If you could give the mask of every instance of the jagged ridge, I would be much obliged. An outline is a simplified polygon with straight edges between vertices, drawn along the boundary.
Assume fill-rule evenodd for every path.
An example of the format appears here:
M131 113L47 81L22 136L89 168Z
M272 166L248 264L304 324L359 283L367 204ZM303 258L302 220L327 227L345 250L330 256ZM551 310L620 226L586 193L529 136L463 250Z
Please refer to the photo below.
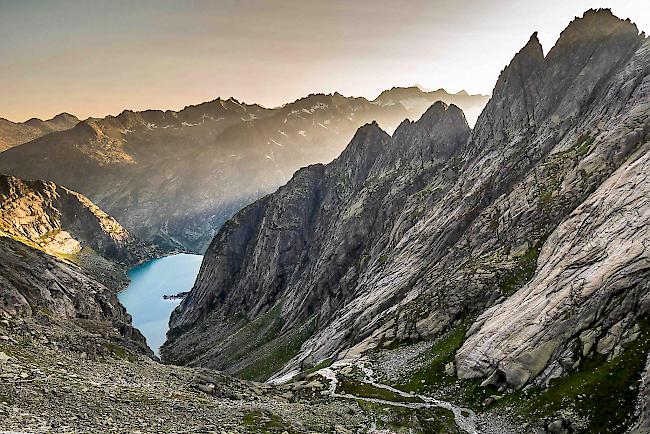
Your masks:
M0 154L0 173L9 173L27 179L46 179L71 188L87 196L118 220L139 238L153 242L169 250L188 250L203 252L221 225L238 210L288 181L295 170L308 164L329 162L341 152L359 126L374 120L392 131L405 117L419 116L431 102L431 94L409 95L408 109L396 98L384 103L339 95L314 94L273 110L242 103L234 99L217 100L184 109L178 112L149 110L141 112L126 111L116 116L83 121L71 130L49 135ZM462 103L472 107L483 106L485 98L481 96L461 96ZM441 98L457 98L451 94Z
M611 176L648 141L649 44L633 24L614 17L609 10L590 11L570 24L546 58L535 34L500 76L492 96L469 139L459 141L442 159L415 158L430 137L408 123L401 125L359 189L350 194L352 183L321 185L322 168L310 168L298 174L292 183L240 213L215 240L205 260L196 286L171 320L172 332L162 354L171 360L247 372L244 367L269 356L263 349L244 361L229 345L248 324L259 324L277 302L281 319L269 335L271 343L301 328L310 317L316 328L307 340L291 348L295 355L279 374L311 366L329 357L350 358L380 346L434 338L461 320L471 318L512 295L532 277L540 246L544 256L556 238L545 239ZM459 355L460 376L489 375L501 357L483 353L481 348L491 348L492 336L502 336L498 324L479 333ZM539 358L527 359L536 367L518 378L515 369L496 379L520 386L551 365L554 376L571 368L555 363L571 344L562 340L538 366ZM292 204L290 192L317 196L337 199L323 202L319 211L305 216L281 208L285 203L302 212L313 208L302 201ZM304 226L325 228L288 242L284 229ZM602 328L611 351L634 325L630 320L614 338ZM467 375L464 358L476 347L481 362ZM293 259L284 269L273 264L282 264L287 246ZM247 319L227 317L236 308L247 313ZM644 304L634 304L632 319L643 314ZM447 135L451 129L446 126L435 131ZM310 184L298 182L302 175L312 180ZM410 157L401 160L397 149ZM378 181L383 176L390 180L387 184ZM233 263L223 261L231 253ZM632 294L645 293L640 286Z

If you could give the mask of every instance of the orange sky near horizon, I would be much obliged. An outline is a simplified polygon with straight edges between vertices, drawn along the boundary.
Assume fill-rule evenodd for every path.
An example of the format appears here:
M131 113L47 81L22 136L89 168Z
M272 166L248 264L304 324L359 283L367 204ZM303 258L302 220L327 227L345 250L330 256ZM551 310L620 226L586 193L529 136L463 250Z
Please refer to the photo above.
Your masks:
M385 0L330 1L304 0L137 1L64 0L53 2L0 0L0 116L18 122L34 117L46 119L65 111L82 118L116 114L125 109L176 109L221 97L276 106L315 92L333 92L373 98L386 88L418 84L426 88L489 94L500 71L536 30L546 53L569 22L591 7L610 7L617 16L633 20L641 31L650 29L650 2L646 0L547 0L540 2L517 0L495 1L481 0L412 0L400 2Z

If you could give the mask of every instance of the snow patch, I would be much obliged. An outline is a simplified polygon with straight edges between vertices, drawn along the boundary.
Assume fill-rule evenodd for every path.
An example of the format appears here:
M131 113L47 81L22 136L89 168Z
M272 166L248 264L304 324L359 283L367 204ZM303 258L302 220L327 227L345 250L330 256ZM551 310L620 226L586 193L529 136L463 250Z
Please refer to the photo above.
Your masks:
M309 114L313 114L316 111L322 109L326 109L330 106L327 104L323 103L319 103L309 108L311 109L302 109L302 112Z

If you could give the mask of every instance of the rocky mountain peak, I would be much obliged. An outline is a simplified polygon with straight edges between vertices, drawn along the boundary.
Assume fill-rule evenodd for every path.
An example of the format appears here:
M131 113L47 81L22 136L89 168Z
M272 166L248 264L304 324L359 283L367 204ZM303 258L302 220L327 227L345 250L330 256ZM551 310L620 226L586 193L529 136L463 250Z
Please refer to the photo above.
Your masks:
M602 63L613 63L619 61L622 56L630 55L642 41L637 26L628 19L623 20L613 15L610 9L590 9L581 17L576 17L562 32L554 47L550 50L547 56L547 63L565 63L572 59L571 66L575 68L581 68L587 63L601 59Z
M484 148L495 138L505 141L520 134L521 129L527 129L536 124L535 115L536 98L540 93L545 68L543 50L535 31L524 46L513 58L509 64L501 73L496 83L490 100L479 117L475 127L474 142L485 142L476 148Z
M580 41L588 41L605 37L609 37L615 34L625 34L637 36L639 33L637 26L628 19L623 20L615 16L609 8L591 9L585 12L582 17L576 17L566 28L561 34L556 46L559 47Z
M382 130L376 121L371 122L366 124L360 127L355 134L352 141L358 141L360 140L367 141L368 139L378 135L387 135L387 133Z
M391 154L382 160L382 165L385 169L395 165L398 160L419 165L432 158L443 156L446 158L459 149L465 143L471 132L463 111L453 104L448 105L441 101L437 101L415 122L405 120L396 130L392 137Z
M374 121L359 128L350 142L350 143L333 164L337 166L345 166L348 170L350 174L350 178L357 182L361 182L365 179L377 158L385 152L388 146L391 137L381 129L376 121Z
M543 68L544 58L543 49L538 38L538 33L534 32L524 46L513 58L509 64L502 72L494 88L493 95L497 96L509 91L514 83L521 82L521 86L524 87L534 79L538 77L538 71Z
M77 117L67 112L63 112L53 117L51 120L79 120Z
M48 120L42 120L38 118L32 118L25 122L21 123L15 123L0 117L0 152L13 147L19 144L25 143L41 137L50 133L66 130L72 128L79 122L79 119L68 113L61 113Z
M423 126L432 126L439 122L444 118L448 119L452 123L458 123L468 125L463 111L459 107L453 104L447 104L441 101L437 101L421 116L417 123Z
M63 112L55 116L50 119L44 120L34 117L22 123L14 123L2 118L0 120L16 125L27 126L36 129L49 132L56 131L69 128L79 121L77 117L65 112Z
M341 153L339 159L343 159L350 154L354 154L372 152L370 153L374 154L382 151L378 144L385 141L391 137L385 131L381 129L375 120L360 127L350 141L350 144Z
M44 122L42 119L33 117L24 122L24 124L30 126L35 127L39 125Z

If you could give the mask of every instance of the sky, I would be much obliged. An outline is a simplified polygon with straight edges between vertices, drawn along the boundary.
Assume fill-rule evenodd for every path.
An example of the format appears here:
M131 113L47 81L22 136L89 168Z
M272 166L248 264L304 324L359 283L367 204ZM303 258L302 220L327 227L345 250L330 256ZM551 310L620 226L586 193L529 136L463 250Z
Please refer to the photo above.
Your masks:
M610 7L617 16L630 19L650 33L650 0L282 0L216 0L210 1L124 0L0 0L0 117L21 122L33 117L48 119L61 112L69 112L81 118L100 117L130 109L176 109L221 97L274 107L317 91L374 98L386 88L418 84L424 88L490 94L500 71L536 30L546 53L569 22L589 8Z

